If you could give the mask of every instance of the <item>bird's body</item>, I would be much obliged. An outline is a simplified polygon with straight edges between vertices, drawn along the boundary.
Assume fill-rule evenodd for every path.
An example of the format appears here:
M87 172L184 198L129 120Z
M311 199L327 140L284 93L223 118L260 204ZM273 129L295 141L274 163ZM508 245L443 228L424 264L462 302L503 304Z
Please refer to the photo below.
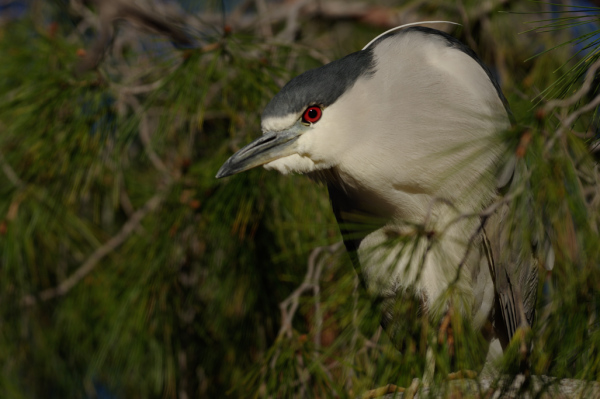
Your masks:
M365 49L294 78L272 100L264 111L262 121L263 136L240 151L227 161L217 176L221 177L261 165L285 173L302 173L327 183L333 208L343 233L345 243L369 292L392 303L383 307L383 325L397 322L390 310L400 294L409 288L421 300L421 309L435 319L443 314L449 304L445 294L451 284L461 301L454 304L479 329L490 319L501 330L501 323L512 325L505 331L512 331L523 322L523 316L509 320L495 307L508 306L511 314L524 315L530 321L533 308L523 310L524 298L530 298L536 287L511 284L502 288L520 292L510 297L521 303L499 300L497 272L512 274L511 264L502 263L501 271L493 258L502 247L499 231L503 216L493 216L494 226L488 226L478 217L463 217L468 214L477 214L497 198L495 171L503 149L496 136L511 125L506 101L493 77L471 50L449 35L433 29L412 27L382 36ZM409 240L419 228L429 239ZM531 261L520 262L527 276L531 276Z

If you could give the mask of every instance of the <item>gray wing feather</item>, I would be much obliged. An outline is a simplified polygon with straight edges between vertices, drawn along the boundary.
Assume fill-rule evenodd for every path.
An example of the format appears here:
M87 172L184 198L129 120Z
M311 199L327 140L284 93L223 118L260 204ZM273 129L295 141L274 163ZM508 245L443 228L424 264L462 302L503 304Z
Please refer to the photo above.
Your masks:
M484 244L495 288L495 304L492 317L495 332L505 349L519 327L531 326L534 320L538 281L537 263L533 255L530 244L517 236L511 236L510 231L509 208L508 204L504 204L489 218L484 228Z

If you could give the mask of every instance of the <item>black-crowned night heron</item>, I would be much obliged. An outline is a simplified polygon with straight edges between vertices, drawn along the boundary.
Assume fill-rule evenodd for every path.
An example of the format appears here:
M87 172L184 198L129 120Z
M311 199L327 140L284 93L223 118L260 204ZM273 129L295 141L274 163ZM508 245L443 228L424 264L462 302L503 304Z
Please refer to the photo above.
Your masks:
M495 176L504 149L497 135L510 127L510 112L497 81L472 50L447 33L419 26L412 26L381 35L363 49L316 69L310 70L291 80L268 104L262 115L262 136L233 155L219 170L217 179L261 165L285 174L294 172L308 175L327 184L334 212L344 235L344 241L369 292L383 299L383 326L405 321L394 319L393 306L407 289L419 298L422 311L438 321L448 308L447 291L451 284L461 300L452 304L479 329L490 321L494 328L490 339L498 339L505 348L518 327L532 324L537 286L537 271L527 244L504 250L508 241L507 205L500 205L483 218L466 216L480 213L498 200L498 180ZM435 234L435 246L428 240L401 240L415 233L415 225ZM394 247L385 244L392 238L400 238ZM505 173L502 185L508 184Z

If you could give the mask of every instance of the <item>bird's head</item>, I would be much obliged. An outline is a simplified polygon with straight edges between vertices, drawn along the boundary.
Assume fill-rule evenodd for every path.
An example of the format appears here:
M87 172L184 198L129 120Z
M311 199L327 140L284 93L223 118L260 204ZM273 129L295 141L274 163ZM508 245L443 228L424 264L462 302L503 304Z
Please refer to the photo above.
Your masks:
M363 50L349 55L319 68L307 71L288 82L278 94L269 102L262 115L262 127L263 135L234 154L219 170L217 179L263 165L268 169L276 169L283 173L295 172L300 173L307 173L330 168L336 165L339 153L343 151L343 141L336 133L344 128L343 120L348 118L343 97L357 101L357 96L349 96L358 80L369 79L374 69L374 58L371 50Z

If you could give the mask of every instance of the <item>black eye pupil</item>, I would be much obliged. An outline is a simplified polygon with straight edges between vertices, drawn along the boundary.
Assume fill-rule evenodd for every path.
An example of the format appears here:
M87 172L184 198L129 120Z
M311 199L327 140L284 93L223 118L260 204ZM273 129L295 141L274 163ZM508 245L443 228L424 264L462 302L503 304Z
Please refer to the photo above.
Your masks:
M314 109L310 109L308 112L308 117L312 119L317 117L318 116L318 112Z

